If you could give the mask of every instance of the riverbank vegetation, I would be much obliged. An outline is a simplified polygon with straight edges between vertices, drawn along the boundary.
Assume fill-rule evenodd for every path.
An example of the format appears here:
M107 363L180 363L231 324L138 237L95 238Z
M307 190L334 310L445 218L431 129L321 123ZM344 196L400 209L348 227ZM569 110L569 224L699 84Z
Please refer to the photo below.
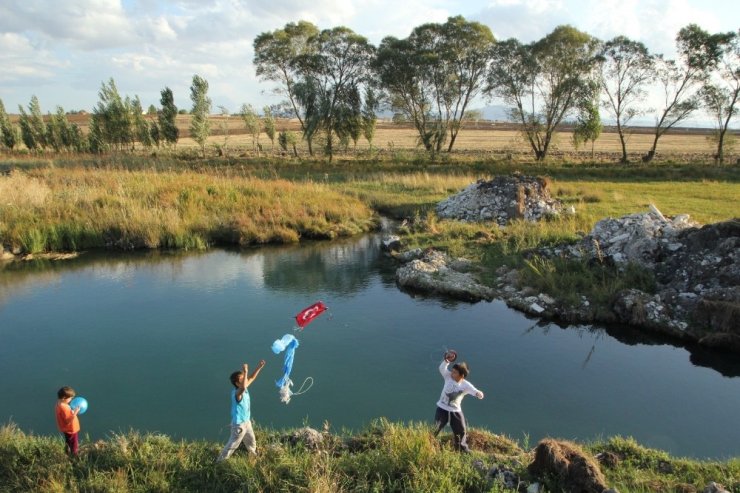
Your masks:
M23 172L14 172L0 178L0 239L9 249L25 253L83 250L93 248L133 249L151 248L202 249L212 245L242 245L297 242L301 238L329 239L368 231L375 225L372 211L359 200L342 194L321 183L297 183L281 179L267 180L248 177L227 177L191 172L168 172L67 169L47 168Z
M507 491L489 473L494 466L513 472L525 484L540 482L551 492L561 491L557 478L535 477L527 469L534 456L527 443L520 444L510 439L477 429L470 430L471 454L460 454L452 450L448 437L440 441L433 439L428 424L400 424L379 420L357 434L323 432L319 445L298 439L296 431L256 430L259 452L258 458L249 457L243 448L225 463L214 463L222 444L206 441L178 441L161 434L144 434L134 431L113 434L101 441L83 440L79 459L71 460L66 456L62 438L27 434L11 423L0 427L0 482L4 491L54 492L69 491L194 491L280 491L301 492L384 491ZM702 491L709 482L717 481L733 492L740 492L740 461L736 459L721 461L704 461L676 458L662 451L645 448L631 439L613 438L581 446L587 455L598 456L608 485L624 492Z

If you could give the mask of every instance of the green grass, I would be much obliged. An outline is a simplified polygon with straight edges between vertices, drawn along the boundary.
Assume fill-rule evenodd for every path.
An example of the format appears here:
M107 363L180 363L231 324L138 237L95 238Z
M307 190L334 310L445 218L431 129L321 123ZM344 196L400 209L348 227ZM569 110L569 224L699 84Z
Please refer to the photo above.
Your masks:
M141 248L202 249L212 245L247 245L267 243L293 243L302 238L325 239L356 234L372 229L375 220L373 211L357 199L338 192L323 184L308 182L297 183L281 179L266 180L252 177L234 177L192 172L93 170L82 168L45 168L13 172L0 178L0 243L30 253L82 250L92 248L136 249Z
M114 435L93 443L83 439L79 458L71 461L65 454L62 438L27 434L11 423L0 427L0 490L32 492L201 492L206 491L365 492L505 491L501 485L490 481L474 467L474 461L481 461L487 469L495 464L507 466L528 483L547 479L530 476L526 469L534 455L510 439L472 428L469 438L473 451L469 456L453 452L447 436L440 441L431 436L429 425L417 423L399 424L381 419L356 434L324 434L324 441L319 450L311 450L302 443L290 444L289 431L256 429L260 457L249 457L243 448L225 463L214 463L222 444L205 441L176 441L164 435L132 431ZM701 491L709 481L718 481L735 493L740 491L740 460L704 461L674 458L662 451L644 448L631 439L613 438L607 441L584 445L588 454L609 453L613 460L602 467L609 484L623 492ZM550 492L560 491L557 482L549 480Z

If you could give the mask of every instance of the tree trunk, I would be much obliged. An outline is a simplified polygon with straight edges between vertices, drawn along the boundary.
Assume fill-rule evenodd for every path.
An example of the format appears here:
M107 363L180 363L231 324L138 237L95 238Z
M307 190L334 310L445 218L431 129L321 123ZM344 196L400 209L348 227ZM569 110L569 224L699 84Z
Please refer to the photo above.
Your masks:
M453 133L451 132L450 144L449 145L447 151L448 153L451 152L455 142L458 132Z
M652 161L655 155L658 141L660 137L660 136L657 132L655 135L654 141L650 150L647 154L642 157L642 161L645 163L648 163Z
M622 156L620 161L622 164L626 164L630 162L629 161L627 154L625 136L624 138L624 133L620 125L618 125L618 133L620 141L622 152Z
M723 147L724 143L724 138L726 130L721 130L719 134L718 145L716 157L716 161L720 166L724 164L724 151Z

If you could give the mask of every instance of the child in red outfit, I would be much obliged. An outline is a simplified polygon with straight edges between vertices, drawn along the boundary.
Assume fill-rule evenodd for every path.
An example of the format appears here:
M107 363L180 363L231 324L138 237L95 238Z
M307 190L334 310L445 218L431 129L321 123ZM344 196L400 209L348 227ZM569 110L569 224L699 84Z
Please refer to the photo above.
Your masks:
M58 394L58 401L55 409L57 425L60 432L64 434L66 445L66 450L71 456L76 457L78 452L78 436L80 429L79 420L77 416L79 408L72 409L69 404L71 400L76 396L75 391L70 387L66 386L59 389Z

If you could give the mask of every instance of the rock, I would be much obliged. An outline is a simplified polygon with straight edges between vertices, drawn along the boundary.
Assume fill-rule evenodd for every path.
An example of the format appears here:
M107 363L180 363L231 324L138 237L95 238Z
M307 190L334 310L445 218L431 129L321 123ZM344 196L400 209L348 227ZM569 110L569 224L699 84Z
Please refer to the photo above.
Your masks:
M401 240L399 236L394 235L390 235L383 238L381 242L382 249L386 251L399 251L401 248Z
M532 303L529 308L530 308L530 310L538 314L539 314L545 311L545 310L543 307L536 303Z
M597 463L576 445L570 442L546 439L540 442L536 448L534 461L528 467L529 472L536 478L558 478L558 487L567 491L576 491L582 493L600 493L607 488L606 481Z
M494 465L488 473L488 478L494 482L498 483L509 489L515 489L519 484L519 477L511 470L503 466Z
M408 262L412 260L420 259L424 254L423 249L419 248L408 250L409 251L399 253L395 252L391 252L394 258L398 260L403 263Z
M649 204L649 210L663 222L667 222L667 220L654 204Z
M480 180L470 185L460 192L439 203L436 208L437 215L441 218L456 219L466 221L472 221L495 220L498 224L503 226L513 219L522 219L530 221L536 221L548 216L559 214L562 207L561 203L550 196L547 182L540 178L521 175L517 173L510 176L499 176L489 181Z
M453 268L454 263L444 254L435 250L431 250L426 252L422 258L413 260L399 267L396 272L396 282L402 287L429 293L444 295L467 301L493 300L494 291L490 288L479 283L469 272L459 272ZM458 265L462 261L458 260Z
M711 482L704 488L703 493L729 493L729 491L724 488L724 486L715 482Z
M319 431L309 427L303 427L292 432L289 438L289 442L294 446L302 443L307 448L311 450L318 450L323 442L323 436Z
M546 294L543 293L539 295L539 298L543 303L551 305L556 303L556 300Z
M539 493L543 491L543 487L540 483L536 482L531 484L527 487L527 493Z

